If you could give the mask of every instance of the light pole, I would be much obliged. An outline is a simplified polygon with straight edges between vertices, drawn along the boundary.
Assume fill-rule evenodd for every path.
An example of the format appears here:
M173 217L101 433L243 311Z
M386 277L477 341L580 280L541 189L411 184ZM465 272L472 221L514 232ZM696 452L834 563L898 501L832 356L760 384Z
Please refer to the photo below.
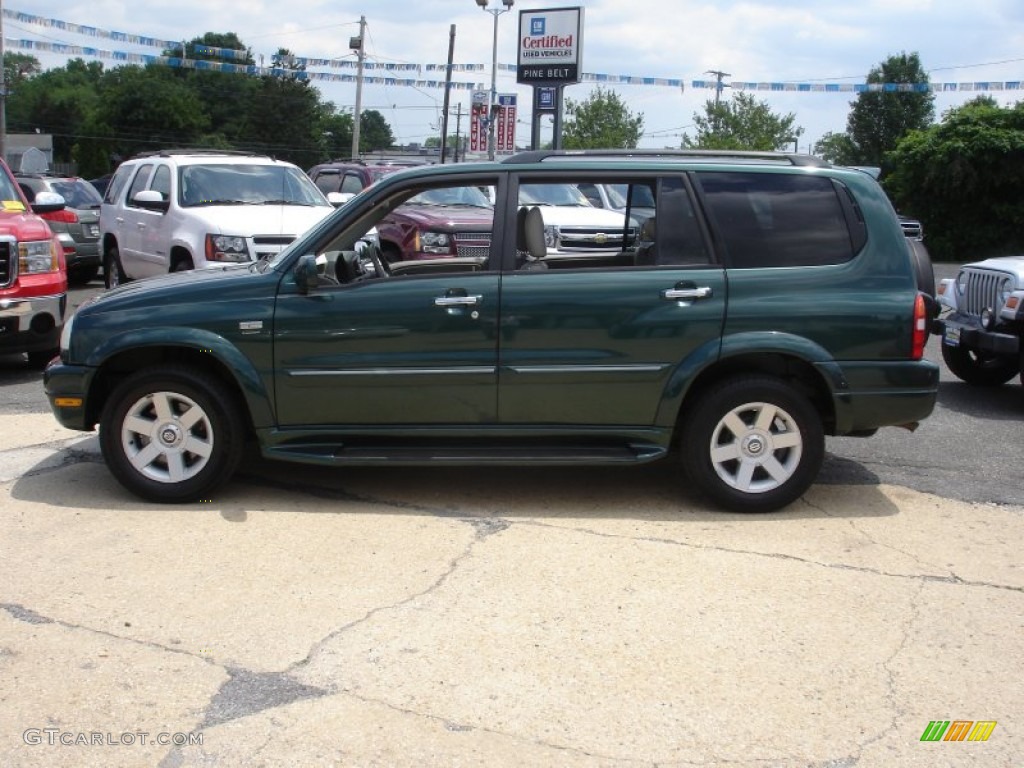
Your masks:
M493 48L491 85L488 120L488 159L495 160L495 122L497 106L496 81L497 64L498 18L501 14L509 12L514 4L514 0L501 0L504 8L488 8L489 0L476 0L477 5L484 11L492 14L494 18L493 31Z

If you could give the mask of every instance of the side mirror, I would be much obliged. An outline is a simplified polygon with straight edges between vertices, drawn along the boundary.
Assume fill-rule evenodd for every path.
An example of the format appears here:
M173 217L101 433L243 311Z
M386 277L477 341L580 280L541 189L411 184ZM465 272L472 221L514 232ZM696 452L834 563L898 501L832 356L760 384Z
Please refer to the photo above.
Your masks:
M328 201L335 207L339 207L352 199L355 195L352 193L331 192L327 194Z
M319 284L319 276L321 272L321 267L315 254L309 253L300 257L295 266L294 271L294 276L297 287L302 294L307 294L313 291Z
M132 203L144 209L165 212L169 209L169 200L166 200L161 193L154 190L144 190L137 193L132 199Z
M56 212L64 209L66 204L64 198L60 195L53 192L43 191L36 194L33 202L31 206L32 211L37 214L50 213Z

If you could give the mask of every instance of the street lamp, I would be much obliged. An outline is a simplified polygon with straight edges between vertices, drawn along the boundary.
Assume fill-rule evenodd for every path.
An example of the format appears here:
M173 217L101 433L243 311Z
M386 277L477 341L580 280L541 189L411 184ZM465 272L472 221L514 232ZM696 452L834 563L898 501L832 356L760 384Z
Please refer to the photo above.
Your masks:
M514 0L501 0L504 8L488 8L489 0L476 0L477 5L484 11L492 14L494 18L493 33L493 48L491 85L488 120L488 158L491 160L495 159L495 114L497 107L496 82L497 63L498 17L502 14L510 11L514 4Z

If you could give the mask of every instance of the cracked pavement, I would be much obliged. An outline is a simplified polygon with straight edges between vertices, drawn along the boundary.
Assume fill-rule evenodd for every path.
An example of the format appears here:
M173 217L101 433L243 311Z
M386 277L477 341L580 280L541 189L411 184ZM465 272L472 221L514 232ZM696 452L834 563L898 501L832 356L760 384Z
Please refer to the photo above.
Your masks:
M47 413L0 417L0 766L430 766L471 765L824 767L1023 765L1024 570L1020 556L1024 507L950 500L890 485L820 484L791 509L773 515L741 516L711 511L689 495L669 466L617 469L369 469L335 471L254 461L212 503L183 506L148 505L122 491L99 460L96 438L62 430ZM934 720L997 720L986 743L921 743L924 728ZM161 733L200 736L202 744L154 744ZM81 735L101 734L103 744L61 744ZM42 744L25 743L28 728L42 732Z

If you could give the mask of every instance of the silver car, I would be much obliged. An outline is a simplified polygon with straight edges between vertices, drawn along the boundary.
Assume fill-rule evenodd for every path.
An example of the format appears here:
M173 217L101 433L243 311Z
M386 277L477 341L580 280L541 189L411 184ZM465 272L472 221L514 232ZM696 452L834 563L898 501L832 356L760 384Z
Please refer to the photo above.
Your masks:
M65 206L64 210L41 214L60 239L63 245L69 283L82 286L95 278L98 273L101 262L99 250L99 216L102 199L92 184L82 178L16 174L16 179L31 204L39 192L53 192L64 198Z

